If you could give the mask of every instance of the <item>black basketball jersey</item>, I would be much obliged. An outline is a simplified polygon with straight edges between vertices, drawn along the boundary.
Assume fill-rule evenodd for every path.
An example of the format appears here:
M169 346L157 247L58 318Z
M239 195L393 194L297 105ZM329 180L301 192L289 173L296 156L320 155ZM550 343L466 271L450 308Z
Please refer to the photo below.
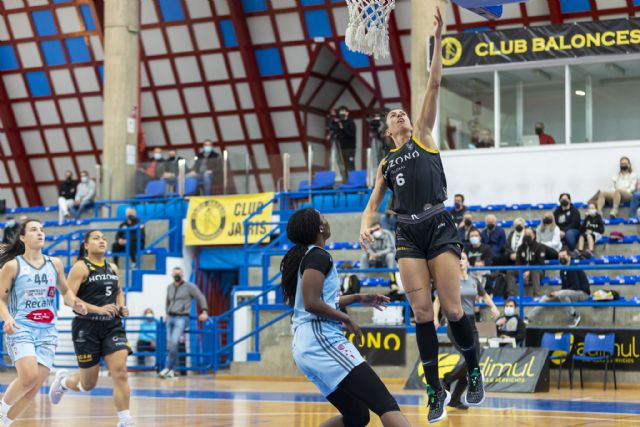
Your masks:
M395 212L401 214L417 214L434 205L444 202L447 198L447 185L443 167L438 150L430 149L424 145L413 135L408 142L398 149L394 149L383 159L382 171L383 177L387 185L393 192L394 197L393 202Z
M105 261L104 265L99 266L86 259L83 260L89 271L87 278L81 285L78 290L77 297L89 304L100 307L116 303L118 288L118 277L112 270L109 262ZM106 320L110 317L94 314L96 313L90 313L85 316L78 315L78 317L101 320Z

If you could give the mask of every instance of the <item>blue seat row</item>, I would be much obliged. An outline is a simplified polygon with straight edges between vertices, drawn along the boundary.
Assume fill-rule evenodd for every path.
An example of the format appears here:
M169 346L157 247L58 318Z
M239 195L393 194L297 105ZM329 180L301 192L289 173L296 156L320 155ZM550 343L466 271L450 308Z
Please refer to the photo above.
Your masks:
M603 276L588 276L589 283L592 285L634 285L640 282L640 276L632 275L620 275L615 277ZM541 285L547 285L554 286L561 285L561 278L557 276L552 278L550 277L546 277L541 280Z
M476 205L472 205L466 206L467 211L472 212L510 211L531 210L552 210L558 207L558 203L536 203L532 204L528 203L522 203L520 204L498 204ZM588 207L588 203L584 202L576 202L572 205L579 209ZM629 203L622 203L620 207L629 207Z

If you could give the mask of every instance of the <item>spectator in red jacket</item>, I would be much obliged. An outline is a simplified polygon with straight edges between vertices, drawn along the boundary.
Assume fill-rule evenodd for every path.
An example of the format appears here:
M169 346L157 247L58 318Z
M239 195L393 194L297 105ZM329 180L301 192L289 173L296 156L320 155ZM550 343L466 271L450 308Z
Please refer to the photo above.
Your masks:
M539 137L539 144L542 145L551 145L556 143L554 139L551 135L545 133L544 130L544 124L541 122L536 122L535 127L535 132Z

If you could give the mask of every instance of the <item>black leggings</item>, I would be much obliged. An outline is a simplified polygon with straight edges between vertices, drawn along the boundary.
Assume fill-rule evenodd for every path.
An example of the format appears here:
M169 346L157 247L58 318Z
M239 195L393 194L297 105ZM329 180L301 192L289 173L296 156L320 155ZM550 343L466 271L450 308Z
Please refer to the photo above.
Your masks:
M342 414L345 427L364 427L370 422L369 409L381 417L384 413L400 410L396 401L377 375L365 361L357 366L341 381L336 390L327 396L327 400Z

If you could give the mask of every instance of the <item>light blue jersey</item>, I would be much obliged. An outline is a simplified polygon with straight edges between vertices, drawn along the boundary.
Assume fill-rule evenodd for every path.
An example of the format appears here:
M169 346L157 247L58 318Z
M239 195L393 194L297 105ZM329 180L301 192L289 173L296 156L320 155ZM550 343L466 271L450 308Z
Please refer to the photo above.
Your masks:
M298 277L292 324L294 332L301 324L317 320L323 320L328 322L335 323L337 328L338 322L321 318L305 310L302 295L302 274L298 270ZM332 263L331 269L325 277L323 287L322 298L324 302L335 309L339 309L340 281L335 264ZM305 256L313 249L318 246L310 245L306 251Z
M18 324L37 329L46 329L54 326L57 319L55 301L57 278L57 272L50 257L44 256L44 263L40 268L36 268L27 262L21 255L16 258L18 266L16 277L10 291L10 295L8 307L11 315Z

